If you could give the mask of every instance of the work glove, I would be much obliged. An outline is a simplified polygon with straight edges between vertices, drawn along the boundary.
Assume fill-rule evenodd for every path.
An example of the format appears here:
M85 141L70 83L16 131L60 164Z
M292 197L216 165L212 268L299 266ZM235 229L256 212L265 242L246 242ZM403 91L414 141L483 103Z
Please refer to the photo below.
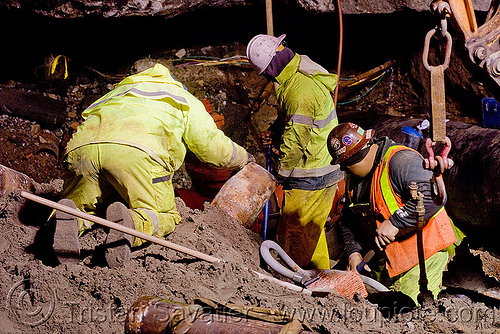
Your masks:
M256 162L256 160L254 156L248 152L247 153L247 164L252 162Z
M377 228L376 232L377 234L375 237L375 242L379 249L382 251L387 245L395 240L395 238L399 231L399 229L393 225L392 224L389 220L384 220L381 225Z
M267 149L272 143L273 132L271 131L265 131L260 134L260 138L263 146L267 151Z
M274 132L267 130L260 134L260 137L264 150L267 151L270 145L271 147L271 153L276 154L274 155L279 155L279 150L275 148L272 144L273 144L273 140Z

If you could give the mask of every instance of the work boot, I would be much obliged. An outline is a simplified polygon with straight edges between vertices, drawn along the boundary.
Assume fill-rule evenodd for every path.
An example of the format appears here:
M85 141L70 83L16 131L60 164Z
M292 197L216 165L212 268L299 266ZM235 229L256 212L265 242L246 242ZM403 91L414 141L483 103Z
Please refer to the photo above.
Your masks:
M53 244L53 248L60 263L75 263L79 261L80 253L80 247L78 237L78 222L76 217L68 213L57 210L55 215L56 219L56 223ZM76 209L75 203L69 199L61 199L58 203L71 208Z
M130 260L131 252L131 246L133 243L135 237L126 233L111 228L106 240L106 245L105 256L107 264L110 268L114 268L122 266ZM120 202L115 202L107 208L106 216L107 220L111 221L129 228L135 229L133 220L126 206Z

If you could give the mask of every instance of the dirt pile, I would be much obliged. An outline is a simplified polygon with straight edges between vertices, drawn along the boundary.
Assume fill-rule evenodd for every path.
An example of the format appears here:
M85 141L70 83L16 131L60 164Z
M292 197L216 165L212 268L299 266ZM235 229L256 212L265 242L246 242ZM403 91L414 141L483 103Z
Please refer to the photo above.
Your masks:
M374 305L365 300L356 302L334 294L324 297L312 297L258 278L252 271L260 271L258 249L261 238L215 208L207 205L204 211L187 209L181 200L176 201L183 220L167 240L224 260L219 263L208 263L157 245L152 245L134 250L130 263L120 269L109 269L104 264L102 247L106 234L104 228L96 228L81 237L82 259L79 263L58 265L50 250L52 222L45 223L47 210L27 202L24 211L29 210L36 218L26 221L15 219L14 207L24 200L12 194L2 199L0 209L1 294L5 299L0 308L2 318L1 333L123 333L126 310L141 296L156 296L176 302L189 303L195 298L204 297L220 302L230 302L241 305L274 308L288 313L308 323L318 332L337 333L383 331L389 333L416 332L469 332L478 329L485 333L493 333L497 329L499 316L497 310L465 299L450 297L439 300L433 305L386 320Z
M183 220L168 240L224 260L220 263L208 263L157 245L152 245L134 251L132 261L121 269L110 269L104 266L102 247L106 234L102 228L97 228L81 237L82 261L77 264L58 265L50 251L50 237L51 223L39 226L43 221L22 222L12 218L13 209L21 199L13 196L3 202L2 218L0 222L2 270L0 277L2 283L2 295L6 296L6 301L0 309L5 319L2 332L21 333L69 333L118 333L123 332L125 313L132 303L140 297L148 295L157 296L177 302L188 303L200 296L218 301L265 307L275 307L291 311L297 308L306 311L322 308L341 311L341 305L357 306L341 297L318 300L259 279L251 270L259 270L259 236L248 230L213 207L202 211L185 208L182 201L177 202ZM36 210L41 208L28 204L24 210ZM341 317L335 321L342 321Z

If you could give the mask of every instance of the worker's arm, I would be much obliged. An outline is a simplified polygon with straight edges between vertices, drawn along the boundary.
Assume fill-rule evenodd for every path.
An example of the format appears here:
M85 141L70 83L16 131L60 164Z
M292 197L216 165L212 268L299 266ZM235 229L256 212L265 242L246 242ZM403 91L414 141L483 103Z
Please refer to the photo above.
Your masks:
M389 163L389 178L394 191L401 196L402 201L405 205L388 218L393 226L401 230L410 229L415 228L417 224L416 201L411 199L409 188L411 182L415 182L418 186L418 191L424 195L425 218L427 220L433 216L443 206L437 206L433 201L431 195L431 185L430 181L433 175L433 172L422 167L423 158L415 152L407 150L403 150L394 154Z
M357 240L356 235L357 229L355 225L356 223L356 217L349 208L349 204L347 202L342 211L342 217L340 227L340 235L342 239L344 247L344 252L350 263L351 261L351 255L356 254L356 253L361 254L363 248L361 243Z
M349 225L350 224L344 224L344 222L343 222L340 229L341 235L344 245L344 251L347 257L354 253L361 253L363 248L361 244L357 241L353 232Z
M217 127L213 119L206 111L202 103L193 97L189 101L190 107L187 112L187 117L183 139L190 151L194 153L198 159L215 167L234 169L242 168L245 164L251 160L251 156L247 154L246 150L234 142L221 131Z
M287 179L295 168L300 162L304 155L304 153L311 137L311 131L314 120L314 113L315 107L311 101L294 99L296 100L288 103L286 113L287 115L285 128L282 137L282 141L280 147L280 151L278 177L279 182Z

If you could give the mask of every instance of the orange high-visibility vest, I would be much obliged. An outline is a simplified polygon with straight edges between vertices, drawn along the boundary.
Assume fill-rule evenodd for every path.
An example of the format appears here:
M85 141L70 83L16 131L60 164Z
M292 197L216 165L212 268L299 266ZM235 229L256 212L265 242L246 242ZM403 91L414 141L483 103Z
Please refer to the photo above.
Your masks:
M382 216L386 221L393 213L404 205L399 195L395 193L389 179L389 162L392 156L397 152L404 149L415 151L407 147L397 145L389 148L380 164L376 168L372 180L370 201L376 217ZM443 206L435 215L431 217L423 229L424 258L427 259L433 255L456 242L456 238L451 223ZM386 265L390 278L407 271L419 263L417 245L417 237L415 232L412 236L397 241L397 239L386 246L385 252L387 260ZM377 219L377 226L383 223Z

